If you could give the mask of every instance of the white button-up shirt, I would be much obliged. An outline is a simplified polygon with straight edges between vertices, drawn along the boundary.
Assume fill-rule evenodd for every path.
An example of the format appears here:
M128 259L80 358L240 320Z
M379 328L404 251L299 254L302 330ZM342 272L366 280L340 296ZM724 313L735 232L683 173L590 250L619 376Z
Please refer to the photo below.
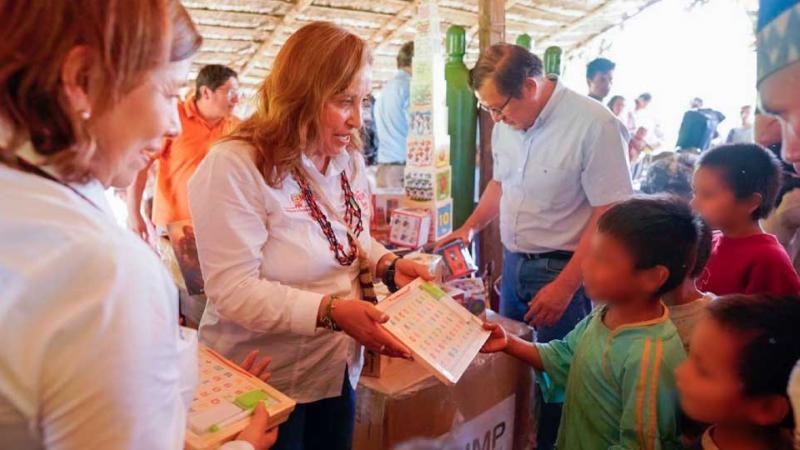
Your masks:
M557 250L574 251L589 220L593 208L625 200L633 194L626 149L628 134L624 125L602 104L568 89L559 80L551 97L532 126L525 131L515 130L501 122L494 126L492 138L492 150L494 161L493 179L501 183L500 220L501 241L512 252L539 253Z
M319 225L311 216L296 182L289 175L278 189L268 186L254 164L254 148L243 141L224 141L214 146L189 183L189 201L208 301L200 326L200 340L231 359L240 360L251 350L258 349L271 357L271 384L302 404L341 395L345 369L349 367L349 382L356 387L362 365L362 347L342 332L336 333L316 327L319 306L323 295L336 295L348 298L359 298L358 261L347 267L338 264ZM307 158L303 157L303 165L341 217L344 213L344 195L340 183L340 172L346 172L354 195L361 209L364 229L358 239L374 265L388 251L369 236L370 195L362 156L344 153L331 160L326 173L322 175ZM345 225L328 214L322 202L317 200L332 226L338 242L348 249Z
M74 186L98 206L99 210L67 188L45 178L0 165L0 343L0 447L16 449L126 449L173 450L183 446L186 413L196 380L196 342L193 335L183 336L178 328L178 304L176 287L155 254L136 235L119 227L111 215L99 182Z

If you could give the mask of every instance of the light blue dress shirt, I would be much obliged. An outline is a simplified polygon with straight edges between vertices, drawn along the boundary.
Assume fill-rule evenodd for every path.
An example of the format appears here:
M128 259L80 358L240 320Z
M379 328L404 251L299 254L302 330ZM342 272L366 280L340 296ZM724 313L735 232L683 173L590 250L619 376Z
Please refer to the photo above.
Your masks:
M495 124L492 137L492 152L494 160L494 179L501 183L500 220L501 241L512 252L540 253L558 250L574 252L594 208L625 200L633 194L627 152L628 133L625 126L603 105L569 89L559 81L550 99L532 126L524 131L515 130L503 123Z
M383 164L388 163L404 163L406 159L406 144L409 127L408 109L409 105L411 75L403 70L399 70L395 77L386 83L382 90L382 94L377 100L374 113L378 137L378 162Z

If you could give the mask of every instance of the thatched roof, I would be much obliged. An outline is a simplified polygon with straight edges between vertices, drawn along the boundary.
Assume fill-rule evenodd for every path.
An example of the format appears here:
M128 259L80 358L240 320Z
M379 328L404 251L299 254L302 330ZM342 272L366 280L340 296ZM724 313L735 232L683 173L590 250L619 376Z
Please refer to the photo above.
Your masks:
M377 85L390 78L396 70L395 56L403 42L413 39L417 0L298 0L292 1L270 0L182 0L196 22L205 40L202 50L194 59L193 75L202 65L215 63L228 65L240 72L240 81L246 88L258 84L268 73L271 63L279 48L292 32L307 23L318 20L332 21L349 29L371 42L375 50L376 62L372 75ZM534 39L534 51L540 54L548 45L560 45L568 55L573 55L586 44L659 0L505 0L506 14L506 40L513 43L520 34L527 33ZM468 47L467 64L471 65L478 56L478 0L439 0L443 31L453 24L464 26L467 31Z

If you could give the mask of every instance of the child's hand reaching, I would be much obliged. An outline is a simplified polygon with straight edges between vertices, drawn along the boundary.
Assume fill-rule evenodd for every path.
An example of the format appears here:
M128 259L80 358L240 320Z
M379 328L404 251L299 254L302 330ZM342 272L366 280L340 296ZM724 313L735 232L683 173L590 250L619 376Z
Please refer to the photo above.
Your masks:
M239 433L237 440L249 442L255 450L269 450L276 443L278 436L278 427L268 428L269 416L264 406L263 402L259 402L256 407L249 425Z
M481 349L481 353L493 353L503 351L507 348L509 341L507 334L503 327L496 323L485 322L483 326L485 330L491 331L491 335Z
M260 350L252 350L246 357L240 366L251 374L259 378L264 382L268 382L271 377L271 373L267 369L271 361L271 358L267 357L262 358L257 364L256 361Z

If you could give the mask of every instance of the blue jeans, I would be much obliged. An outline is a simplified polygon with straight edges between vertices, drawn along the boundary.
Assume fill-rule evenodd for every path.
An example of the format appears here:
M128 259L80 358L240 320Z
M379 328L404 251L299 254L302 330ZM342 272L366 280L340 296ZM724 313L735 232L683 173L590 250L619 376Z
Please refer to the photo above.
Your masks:
M561 272L569 261L556 259L528 259L524 255L504 249L503 275L501 285L500 314L511 319L522 321L529 308L528 304L543 287L552 282ZM581 287L573 297L569 305L558 322L551 326L537 327L536 332L536 341L542 343L565 337L591 310L591 302ZM542 403L537 439L537 450L548 450L554 448L561 414L561 404Z
M304 404L298 404L286 422L280 426L278 440L271 450L351 450L355 417L356 397L354 389L350 385L347 372L345 372L341 396Z

